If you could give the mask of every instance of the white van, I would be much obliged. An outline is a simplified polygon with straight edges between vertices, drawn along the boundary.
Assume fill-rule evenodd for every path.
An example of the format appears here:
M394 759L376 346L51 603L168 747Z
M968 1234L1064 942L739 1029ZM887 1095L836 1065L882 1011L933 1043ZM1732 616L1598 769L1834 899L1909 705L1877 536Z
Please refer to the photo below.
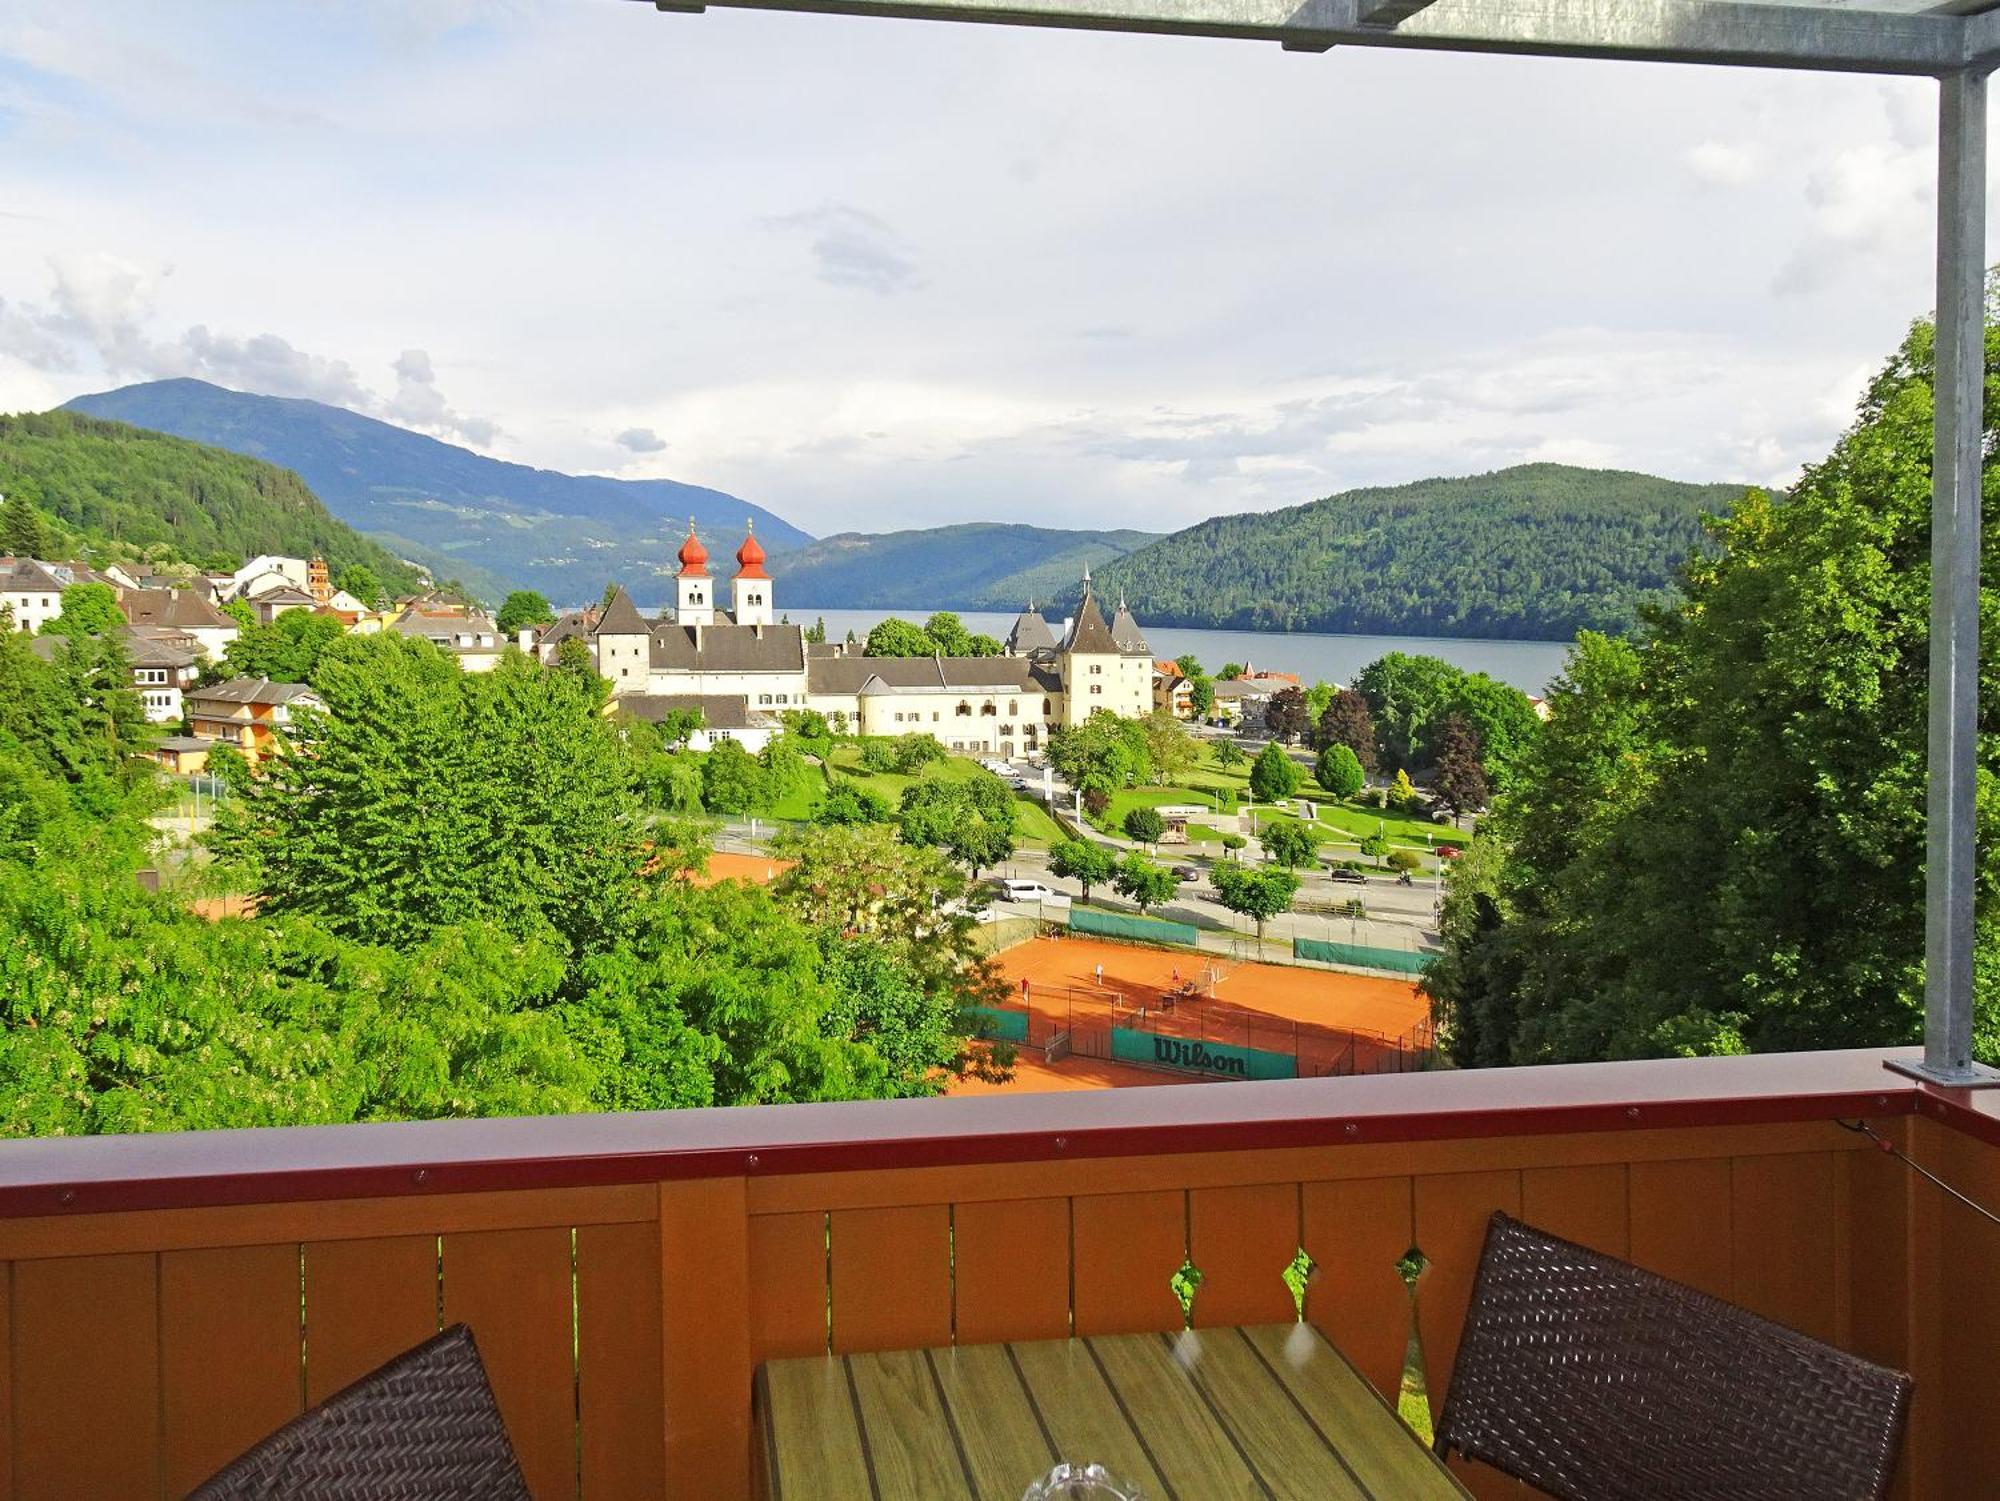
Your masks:
M1050 888L1038 881L1010 878L1004 878L998 883L1001 896L1008 901L1026 903L1040 902L1059 905L1069 904L1072 900L1068 895Z

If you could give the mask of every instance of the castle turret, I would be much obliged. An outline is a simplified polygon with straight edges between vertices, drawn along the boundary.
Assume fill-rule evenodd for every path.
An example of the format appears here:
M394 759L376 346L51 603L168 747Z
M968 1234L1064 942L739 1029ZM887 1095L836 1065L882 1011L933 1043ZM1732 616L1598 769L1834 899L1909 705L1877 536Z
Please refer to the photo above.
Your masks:
M764 565L766 554L751 530L736 554L738 570L732 581L733 617L737 625L769 625L773 623L772 584Z
M1098 708L1129 714L1125 701L1123 666L1125 657L1092 593L1090 577L1086 569L1082 600L1060 649L1062 674L1065 691L1064 720L1071 726L1083 724Z
M706 626L713 624L714 612L713 582L707 567L709 555L697 536L694 521L691 516L687 536L677 555L680 566L676 580L676 619L679 624L690 626Z

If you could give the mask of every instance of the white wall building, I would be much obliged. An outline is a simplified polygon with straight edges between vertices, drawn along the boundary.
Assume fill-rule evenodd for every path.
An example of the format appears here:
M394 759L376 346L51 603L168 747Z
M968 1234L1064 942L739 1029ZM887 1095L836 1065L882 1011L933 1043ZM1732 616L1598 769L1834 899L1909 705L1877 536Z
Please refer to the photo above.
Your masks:
M997 657L869 658L826 644L807 646L801 626L774 623L775 585L765 568L766 553L751 535L738 548L728 611L716 608L717 582L709 573L709 554L691 526L681 550L672 612L649 622L620 587L601 609L567 615L541 638L541 659L553 663L566 641L581 641L596 669L640 717L659 717L667 707L699 707L733 739L761 744L786 709L809 708L844 719L849 728L867 735L933 734L951 750L1013 757L1039 753L1055 727L1080 724L1099 708L1131 718L1152 709L1152 658L1138 625L1122 602L1108 622L1085 581L1084 598L1060 640L1033 608L1022 612L1009 636L1007 654Z

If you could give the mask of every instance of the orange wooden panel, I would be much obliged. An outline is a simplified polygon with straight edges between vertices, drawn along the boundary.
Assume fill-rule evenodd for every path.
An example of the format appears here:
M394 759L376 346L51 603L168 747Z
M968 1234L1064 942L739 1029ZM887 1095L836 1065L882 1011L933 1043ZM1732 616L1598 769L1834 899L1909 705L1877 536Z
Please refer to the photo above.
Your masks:
M300 1252L297 1244L166 1252L160 1257L160 1330L166 1487L170 1496L179 1497L302 1410L303 1369Z
M1077 1335L1132 1333L1179 1329L1184 1321L1169 1281L1184 1259L1186 1244L1185 1194L1177 1190L1083 1196L1073 1200L1074 1326Z
M1621 1164L1525 1169L1522 1174L1522 1219L1541 1230L1616 1257L1627 1258L1628 1246L1627 1169Z
M661 1367L661 1263L657 1222L625 1225L579 1227L577 1237L578 1390L582 1494L594 1501L649 1501L664 1488L664 1427Z
M1425 1176L1414 1181L1415 1243L1429 1263L1418 1285L1419 1320L1425 1356L1428 1391L1434 1413L1442 1407L1489 1220L1494 1210L1520 1215L1520 1175L1512 1171Z
M14 1418L12 1396L12 1264L0 1262L0 1501L14 1501L14 1451L13 1438Z
M470 1325L521 1467L535 1501L554 1501L576 1495L577 1436L573 1324L571 1230L551 1227L446 1235L443 1244L444 1322Z
M1728 1300L1732 1293L1732 1229L1731 1172L1728 1160L1700 1159L1692 1160L1634 1163L1628 1168L1629 1260L1658 1273Z
M749 1222L744 1179L721 1178L662 1183L659 1192L664 1402L667 1432L667 1497L672 1501L747 1501L750 1484L751 1399Z
M748 1232L751 1348L753 1361L821 1353L827 1348L827 1216L821 1211L752 1217Z
M1194 1306L1193 1323L1200 1328L1289 1322L1296 1317L1296 1309L1282 1275L1301 1245L1299 1191L1295 1185L1258 1185L1246 1187L1199 1189L1189 1193L1189 1257L1204 1276Z
M1942 1391L1946 1412L1945 1432L1950 1435L1949 1471L1965 1477L2000 1475L2000 1435L1994 1414L2000 1411L2000 1372L1996 1372L1995 1352L2000 1345L2000 1229L1927 1183L1917 1182L1914 1191L1939 1201L1938 1258L1918 1266L1917 1273L1943 1283ZM1987 1207L2000 1206L2000 1151L1955 1131L1944 1130L1936 1170L1949 1183Z
M945 1346L951 1343L951 1285L949 1209L940 1204L891 1209L837 1211L832 1217L831 1235L832 1347L838 1353Z
M1067 1337L1070 1318L1070 1203L1065 1199L959 1205L953 1210L954 1332L959 1345Z
M312 1243L305 1247L306 1400L314 1405L438 1331L437 1238L428 1235Z
M13 1313L15 1492L19 1501L76 1501L80 1498L133 1498L158 1496L161 1487L157 1257L144 1252L119 1255L16 1263L14 1270Z
M1732 1167L1733 1258L1732 1263L1733 1300L1757 1313L1826 1341L1837 1339L1837 1279L1846 1273L1836 1258L1835 1160L1827 1153L1736 1160Z
M1404 1177L1305 1184L1303 1191L1304 1246L1318 1266L1307 1295L1307 1316L1380 1392L1393 1401L1398 1391L1410 1329L1409 1300L1395 1264L1413 1246L1412 1181Z

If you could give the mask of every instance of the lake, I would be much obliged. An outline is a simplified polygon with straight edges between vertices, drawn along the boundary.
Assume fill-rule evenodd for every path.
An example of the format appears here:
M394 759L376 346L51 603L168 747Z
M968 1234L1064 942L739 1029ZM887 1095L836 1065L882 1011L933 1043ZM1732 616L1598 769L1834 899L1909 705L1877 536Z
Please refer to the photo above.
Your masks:
M1229 661L1295 674L1308 684L1318 679L1348 685L1369 664L1391 651L1439 657L1465 670L1482 672L1539 697L1562 667L1568 650L1568 643L1453 638L1230 631L1146 626L1140 621L1154 657L1165 660L1192 652L1211 674ZM930 610L802 610L787 612L794 623L810 624L819 617L825 620L830 640L841 640L850 629L861 639L877 622L894 614L921 624ZM958 611L968 629L1004 640L1016 617L1010 612ZM1051 619L1051 626L1060 633L1061 619Z

